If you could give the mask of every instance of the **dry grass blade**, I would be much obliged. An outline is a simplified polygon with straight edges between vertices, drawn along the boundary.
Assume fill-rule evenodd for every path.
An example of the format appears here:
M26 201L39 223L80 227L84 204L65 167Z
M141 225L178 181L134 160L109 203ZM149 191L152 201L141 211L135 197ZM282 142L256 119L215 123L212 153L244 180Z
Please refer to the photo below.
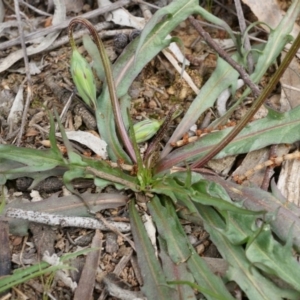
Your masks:
M256 166L252 169L247 171L244 175L238 175L234 177L234 180L239 183L243 182L245 180L254 174L255 172L267 167L271 166L276 167L274 166L278 166L283 162L289 160L295 159L299 159L300 157L300 152L298 151L278 157L271 158L270 160L266 161L263 163Z
M58 24L54 24L50 27L33 32L24 36L26 42L28 42L35 39L40 37L57 31L58 30L64 29L68 27L70 21L68 19L67 21L63 21ZM120 0L113 3L111 4L94 10L81 15L81 17L88 19L94 18L102 14L104 14L118 8L128 4L130 3L130 0ZM0 44L0 50L3 50L19 44L20 44L20 38L17 38Z
M17 264L36 264L0 280L0 292L15 286L30 299L34 297L26 287L31 285L40 298L47 294L57 298L75 299L115 297L131 300L135 298L160 299L196 299L203 296L209 300L241 298L254 299L300 299L300 290L297 280L300 276L300 268L295 262L293 247L298 252L300 248L300 210L279 197L256 188L247 188L193 167L229 133L239 131L241 124L231 128L221 128L227 117L252 91L247 87L237 102L226 112L229 102L224 104L225 117L209 123L213 117L208 118L203 131L192 130L198 136L190 138L187 133L193 123L197 126L208 109L214 114L216 98L226 88L237 98L240 93L236 83L240 74L221 57L209 51L202 56L193 44L199 35L189 20L189 16L198 14L209 22L223 26L212 31L208 26L205 33L220 37L228 34L239 50L232 57L240 67L246 68L246 50L237 43L233 31L237 26L224 21L224 12L210 13L200 6L197 0L174 0L154 14L144 4L125 7L137 21L136 10L141 9L145 19L150 19L138 37L120 48L113 48L110 41L99 42L97 30L89 28L104 59L106 78L99 67L92 71L93 65L102 65L91 50L93 43L85 42L77 50L82 57L88 56L85 63L75 69L84 71L78 82L83 83L80 95L84 99L85 92L94 125L85 118L77 118L78 104L70 105L63 127L58 115L67 99L65 92L58 89L57 84L70 91L69 47L44 55L47 66L41 75L32 76L34 91L37 98L27 116L31 121L23 138L24 148L0 144L0 185L4 185L1 198L16 198L18 194L9 192L21 191L24 199L34 187L42 198L46 193L73 192L73 196L59 197L57 193L45 200L34 202L37 192L31 191L31 203L9 203L2 213L8 217L10 233L23 236L31 234L28 238L20 238L24 248L13 235L9 246L13 248L13 261ZM299 139L300 106L283 114L270 110L265 118L249 123L237 137L218 154L217 159L232 154L245 153L275 143L292 143ZM253 46L252 53L256 64L254 72L249 76L256 86L264 78L269 79L269 70L289 39L289 33L300 9L300 0L294 0L278 27L271 32L265 44ZM159 54L174 41L179 42L189 55L190 66L181 66L202 89L196 94L177 73L164 56ZM96 149L91 144L83 143L83 135L70 143L68 132L89 128L97 130L108 145L107 161L98 157ZM89 253L82 274L63 274L69 282L56 278L62 268L71 269L83 266L84 258L80 257L70 264L68 260ZM217 256L217 251L223 257L222 268L212 271L203 256ZM290 289L279 287L268 277L269 272L290 284ZM50 112L48 120L45 107L54 110L62 139L56 139L54 118ZM43 252L46 245L52 256L37 265L38 253ZM78 23L93 26L81 17L70 21L71 31ZM300 156L298 152L264 164L259 167ZM50 231L29 225L30 221L49 224ZM9 127L0 115L1 136L9 131ZM55 190L42 190L51 179L55 179ZM184 118L174 112L178 103L183 104ZM55 79L49 85L52 91L43 86L46 75ZM12 88L11 79L15 74L9 74L2 85ZM257 99L246 118L258 107L263 97ZM229 290L226 280L235 281L235 291ZM150 122L133 123L147 118L154 119L159 123ZM37 13L30 10L25 16L35 19ZM46 150L40 150L46 138L50 147ZM143 215L152 220L150 231ZM116 1L108 9L129 1ZM33 259L25 257L33 252L37 254ZM226 272L226 279L215 272ZM119 56L110 70L110 62ZM207 129L218 127L219 131L213 132ZM89 85L84 80L94 81L95 85ZM210 70L202 72L202 64ZM61 142L67 151L60 151ZM135 133L140 133L139 145ZM37 276L42 279L27 280ZM95 70L100 80L95 79ZM118 83L115 89L113 79Z
M0 250L0 277L9 275L11 271L11 256L9 242L9 231L8 222L4 221L0 221L0 241L1 245Z
M228 145L239 133L246 125L258 110L267 97L271 92L279 81L284 72L294 57L298 50L300 46L300 33L299 33L290 50L280 66L272 77L270 81L266 87L260 95L255 101L249 110L243 118L229 134L204 157L197 161L193 163L192 167L195 168L203 166L207 162Z
M102 244L103 238L103 234L98 230L96 230L91 246L91 248L94 248L95 250L87 254L86 261L83 269L81 275L77 288L74 295L74 300L91 299L93 294L93 290L94 288L98 265L101 253Z
M21 25L21 18L20 13L19 4L17 0L15 0L15 9L18 23L19 33L21 41L22 51L23 51L25 68L26 72L27 84L27 96L24 110L21 124L17 142L17 146L20 146L22 137L27 116L28 109L32 98L32 83L31 76L29 68L29 63L25 42L23 32Z
M39 45L32 45L28 47L27 48L27 54L28 56L36 54L41 52L48 48L51 44L55 41L59 34L59 32L55 31L46 36ZM22 58L23 58L24 53L22 49L16 51L11 53L1 62L0 67L0 73L6 70L16 62ZM65 20L66 16L66 12L64 4L63 4L58 0L54 0L54 2L56 6L56 10L53 19L53 24L57 24Z

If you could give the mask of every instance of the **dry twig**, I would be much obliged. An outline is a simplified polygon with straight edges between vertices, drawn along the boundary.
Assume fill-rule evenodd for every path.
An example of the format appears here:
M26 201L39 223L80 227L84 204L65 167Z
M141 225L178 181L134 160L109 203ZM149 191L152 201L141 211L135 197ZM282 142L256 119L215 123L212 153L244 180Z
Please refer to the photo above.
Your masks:
M19 0L22 5L26 6L38 14L43 15L48 17L53 15L38 9L35 7L29 4L22 0Z
M268 166L266 169L264 176L263 181L261 185L261 189L268 191L270 180L271 177L273 173L273 166ZM275 145L272 145L269 152L269 159L272 159L272 157L275 157L277 148L279 146Z
M18 26L21 44L24 55L24 61L26 74L27 82L27 93L26 102L24 108L22 119L21 123L20 130L17 141L17 146L20 146L23 133L27 116L28 109L32 98L32 84L29 66L29 62L28 59L23 31L21 24L21 20L19 4L18 0L14 0L16 15L18 23Z
M241 183L245 180L252 176L255 172L260 170L266 167L272 166L273 167L280 165L283 162L289 160L295 159L299 159L300 157L300 153L299 151L295 151L297 152L287 154L279 157L274 157L267 161L256 166L252 169L247 171L244 175L240 175L234 176L234 180L239 183Z
M240 65L235 61L217 44L203 28L197 21L194 17L190 16L189 19L190 22L204 39L208 45L212 48L229 64L239 73L241 77L244 81L249 87L252 91L254 96L258 97L260 93L260 91L257 85L253 83L249 76L243 67Z
M94 10L81 15L82 18L89 19L93 18L111 11L124 6L130 3L130 0L120 0L116 2ZM34 32L24 35L24 39L26 43L32 40L46 35L53 32L63 29L67 28L71 20L66 20L57 25L53 26ZM4 50L13 46L17 45L21 43L20 37L19 37L9 41L1 43L0 46L0 50Z
M240 27L241 33L244 38L244 45L245 49L248 53L247 57L248 67L248 72L251 74L253 72L254 64L253 57L251 51L251 46L248 34L246 32L246 24L242 8L240 0L235 0L235 4Z

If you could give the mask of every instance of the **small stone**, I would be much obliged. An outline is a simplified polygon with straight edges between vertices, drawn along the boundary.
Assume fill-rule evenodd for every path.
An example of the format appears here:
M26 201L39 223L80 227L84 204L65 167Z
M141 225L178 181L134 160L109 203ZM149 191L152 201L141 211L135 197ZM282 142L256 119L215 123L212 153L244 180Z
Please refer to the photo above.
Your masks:
M175 94L175 90L173 86L172 86L167 89L167 93L170 95L174 95Z
M152 109L157 108L157 104L155 100L150 100L148 104L148 107Z
M152 98L154 95L154 91L151 89L147 90L146 89L143 93L144 97L148 98Z
M91 11L91 6L88 4L84 4L82 8L82 11L85 12Z
M117 53L121 53L127 45L128 43L128 36L126 34L122 33L120 33L115 36L113 41L115 49L115 50Z
M129 35L129 40L132 41L133 40L140 35L141 31L136 29L132 31Z

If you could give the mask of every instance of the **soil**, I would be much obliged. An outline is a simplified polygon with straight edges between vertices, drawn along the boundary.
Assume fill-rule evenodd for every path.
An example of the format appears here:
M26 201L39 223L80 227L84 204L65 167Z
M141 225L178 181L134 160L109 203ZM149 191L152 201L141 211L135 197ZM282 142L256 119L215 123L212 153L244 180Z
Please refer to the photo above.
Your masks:
M32 88L32 96L20 146L29 148L46 149L50 146L48 135L50 126L48 111L56 111L61 114L74 88L70 73L71 46L66 43L28 58L40 68L37 74L31 74ZM163 119L174 104L179 104L183 112L173 123L166 135L171 135L172 131L190 105L196 94L161 52L147 65L132 84L129 93L132 98L130 113L133 121L137 122L146 118ZM95 234L94 230L79 228L65 228L29 223L27 236L9 233L9 242L11 269L14 270L40 262L46 250L51 255L55 253L59 256L90 247ZM139 292L142 281L135 254L129 242L122 236L110 231L105 231L102 238L100 260L92 299L118 299L108 293L108 286L113 284L134 292ZM179 37L184 47L184 53L190 62L186 70L199 90L216 67L216 54L198 39L199 35L188 21L184 21L172 32L172 36ZM1 74L1 103L7 103L0 108L0 144L15 144L20 130L21 118L14 124L8 123L8 116L14 99L26 76L24 72L24 61L20 60ZM73 299L74 294L67 282L51 273L25 282L10 290L8 299ZM6 194L9 201L21 201L25 203L53 197L66 197L70 194L63 186L61 176L53 176L41 182L35 189L34 194L30 188L32 180L24 176L15 180L8 181L6 185ZM76 95L62 121L66 130L77 130L90 131L97 135L97 128L93 111L85 105ZM220 258L218 252L201 226L182 222L196 250L201 256ZM131 33L133 29L112 24L101 32L108 33L103 40L112 64L121 53L116 44L116 35L113 31ZM126 206L102 210L100 217L113 221L129 222ZM30 21L36 19L36 31L51 24L51 20L22 5L21 10ZM211 8L217 17L225 19L234 30L239 30L236 17L215 3ZM74 282L79 282L85 261L85 256L81 256L71 261L71 266L79 271L69 270L66 276ZM75 12L70 9L67 13L67 18L94 10L97 6L92 0L79 4L79 9ZM76 188L81 192L96 193L96 188L90 180L77 182ZM206 113L196 122L198 129L209 124L217 113L213 110ZM85 146L75 142L71 143L80 154L96 158L96 154ZM5 12L4 21L13 19L14 10L12 1L4 1ZM215 38L226 39L225 31L207 26L204 28ZM0 36L0 42L5 42L18 34L17 28L12 28L6 35ZM0 58L4 58L20 47L17 45L0 50ZM46 13L48 8L43 1L27 1ZM133 15L142 16L137 4L127 8ZM103 15L91 19L93 24L105 21ZM57 39L67 37L67 32L64 28ZM66 148L58 138L59 147L64 154ZM24 102L27 94L27 82L25 79L24 90ZM86 50L80 46L81 55L88 57ZM229 7L234 7L232 1L222 1ZM253 22L253 15L248 11L248 17ZM104 192L119 192L111 188ZM101 89L101 83L98 82L98 93ZM125 234L131 240L131 232ZM82 45L79 39L76 44Z

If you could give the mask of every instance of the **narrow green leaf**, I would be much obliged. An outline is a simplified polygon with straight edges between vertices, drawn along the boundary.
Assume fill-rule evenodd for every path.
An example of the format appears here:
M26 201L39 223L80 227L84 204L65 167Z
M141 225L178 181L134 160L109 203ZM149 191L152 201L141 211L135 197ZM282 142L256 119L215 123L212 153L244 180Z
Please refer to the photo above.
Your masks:
M170 139L170 142L177 142L183 135L207 108L211 107L221 92L235 83L238 77L238 73L233 68L220 58L219 57L217 67L210 78L205 84L193 102L179 125L174 132ZM258 83L267 70L274 62L286 44L290 39L289 34L298 15L300 10L300 5L298 1L294 1L287 13L276 29L272 31L263 52L258 59L254 72L250 77L254 83ZM169 142L164 149L161 156L163 158L172 150ZM232 58L242 65L243 59L237 54L232 56ZM241 98L243 98L251 91L248 87Z
M53 271L57 269L57 266L54 270L54 267L49 267L49 264L48 264L44 262L41 263L33 266L25 269L26 270L19 270L12 275L4 278L1 278L0 283L0 292L6 291L8 289L16 285L26 281L32 278L34 278L43 274L47 272L49 272Z
M166 39L166 37L179 23L183 21L194 11L197 4L197 0L182 1L178 0L163 8L162 16L159 10L145 27L140 37L134 40L131 44L127 46L125 52L121 54L117 61L113 67L113 73L117 89L117 94L119 98L126 94L131 84L148 62L163 49L169 45L171 39ZM102 138L107 142L109 155L113 160L117 160L118 158L115 151L112 150L117 147L121 152L122 148L115 134L116 130L112 115L112 108L110 103L108 90L106 85L104 85L102 94L99 97L97 101L98 105L97 110L97 122ZM163 21L161 25L156 26L156 21L166 14L172 16L172 17ZM126 118L126 113L124 110L123 115L123 119ZM156 16L158 12L158 18Z
M242 186L215 176L211 178L207 175L206 177L215 181L224 187L230 196L235 201L242 202L244 207L254 211L265 210L270 214L274 214L275 217L270 221L272 228L275 233L282 241L287 242L291 226L293 226L293 230L291 233L294 246L300 252L300 208L291 203L281 201L269 193L260 189Z
M248 215L231 212L227 211L229 212L224 213L223 216L225 218L226 226L224 233L231 243L235 245L240 245L245 243L253 233L256 229L256 227L255 223L257 219L257 216L253 215Z
M257 228L255 224L257 218L261 216L256 213L248 211L251 214L247 214L239 212L234 212L228 209L223 209L219 210L219 207L215 206L219 211L222 216L224 217L226 225L226 230L225 228L224 233L231 243L236 244L244 244ZM200 180L198 183L198 188L202 192L208 194L213 197L220 198L224 201L234 204L233 203L226 191L221 185L215 182L206 180ZM237 203L238 206L242 204ZM223 229L218 229L221 231Z
M153 137L155 135L162 124L164 122L161 120L156 120L146 119L144 120L139 122L133 125L136 141L137 143L141 143L146 141Z
M21 268L14 271L14 274L0 279L0 292L6 291L8 289L12 287L25 282L30 279L38 277L47 274L52 273L58 270L67 269L75 269L65 264L60 264L52 266L45 262L41 262L41 263L28 267L24 269ZM89 249L84 249L84 250L65 255L60 258L61 261L65 261L71 258L75 258L79 255L85 254L89 252L95 250L91 248Z
M189 0L184 2L179 0L175 1L164 7L158 10L146 25L142 32L140 36L139 42L137 46L136 53L137 57L142 51L142 47L146 44L146 40L151 34L155 29L161 31L165 31L167 28L167 33L171 32L174 28L176 23L174 19L182 17L180 16L186 13L191 14L195 9L198 5L197 1L193 0ZM161 42L157 38L152 36L156 43Z
M185 114L182 120L173 133L169 141L171 142L175 142L181 138L197 120L201 115L204 112L213 105L220 93L229 87L236 83L239 76L238 72L232 68L229 64L219 57L217 60L217 67L209 79L201 89L197 96L193 101L187 112ZM170 152L171 148L170 143L168 143L162 152L161 157L163 158ZM233 54L232 58L238 61L238 56Z
M57 156L62 158L62 160L64 160L63 156L61 152L58 147L56 138L55 133L55 124L54 120L53 115L50 111L49 113L50 125L49 138L51 146L51 149Z
M229 202L226 200L220 198L214 197L205 192L201 192L202 181L199 181L199 182L192 185L191 190L192 191L190 196L193 201L197 203L199 203L203 205L213 206L217 209L221 211L230 211L247 215L261 215L263 211L257 212L253 212L237 206L239 204L234 204Z
M89 64L83 56L79 52L76 48L72 49L71 62L70 61L72 78L75 84L77 89L80 96L89 107L94 107L96 102L96 87L92 70Z
M6 203L4 191L4 185L0 185L1 190L0 201L0 215L1 215L5 207Z
M64 128L62 124L59 116L56 110L55 112L55 116L59 127L64 144L67 150L69 161L69 163L76 164L80 166L86 166L86 163L84 163L81 156L74 151L72 146L67 136Z
M146 296L149 300L160 299L173 299L174 294L176 290L168 286L162 269L155 255L153 247L147 234L142 221L135 206L133 199L129 204L129 212L133 235L139 264L144 282L142 289Z
M169 270L168 275L171 276L172 280L187 280L192 275L188 272L185 278L181 276L186 272L186 264L194 278L192 281L196 280L196 282L204 288L202 292L203 292L207 299L233 299L221 279L212 273L207 265L193 249L181 225L177 216L172 202L167 199L163 201L164 205L161 204L159 198L155 196L148 205L150 211L159 233L160 248L165 249L175 265L176 270L184 273L175 273L175 270ZM170 276L166 278L170 281ZM180 288L175 286L178 290Z
M93 67L96 71L98 78L103 82L105 79L105 74L103 64L98 50L97 47L89 35L85 34L82 38L83 44L88 53L93 60L92 69Z
M187 263L188 268L193 275L198 285L201 287L202 291L207 298L213 300L218 299L223 300L234 299L230 294L226 288L221 278L213 274L209 268L204 260L194 251L192 251L192 254Z
M162 239L164 239L166 243L167 251L174 263L177 264L185 262L191 254L187 242L186 238L181 225L175 213L174 207L172 207L172 204L167 201L164 201L165 205L161 205L161 200L157 196L153 196L155 197L148 203L148 207L150 211L152 217L157 227L158 232Z
M274 62L280 54L285 45L293 39L290 35L294 25L294 23L299 15L300 9L300 2L297 0L293 1L287 12L282 19L277 27L270 32L266 45L256 64L255 71L250 76L252 80L256 83L260 80L267 70Z
M177 199L182 199L184 202L184 199L188 199L188 195L184 189L183 188L184 184L181 184L175 180L172 176L166 176L162 178L157 178L153 183L152 185L151 192L155 193L169 196L173 201L175 204L177 201Z
M279 288L272 282L261 274L254 265L250 263L245 254L245 251L243 247L234 245L218 230L215 228L225 228L225 223L221 218L212 208L197 204L199 212L205 221L205 228L210 235L210 238L217 247L223 258L228 262L230 266L227 274L228 280L232 280L236 282L246 294L248 298L258 300L263 299L267 300L272 299L278 299L287 298L296 299L295 297L297 293Z
M194 279L191 273L187 269L186 263L175 264L172 260L168 254L167 250L167 246L165 240L158 236L158 238L160 249L159 255L167 282L168 283L172 282L173 286L172 287L177 290L175 296L172 300L181 299L187 299L196 300L195 294L193 290L190 286L186 285L177 284L174 282L180 282L181 280L185 280L194 283ZM207 290L209 295L210 290Z
M102 110L99 106L99 100L95 101L97 124L102 136L109 146L108 151L111 155L111 159L115 160L120 159L128 163L136 160L132 146L122 119L119 101L117 95L113 76L111 68L111 63L108 57L103 43L93 25L88 20L78 17L71 20L68 27L71 45L73 51L73 55L76 54L76 49L75 42L73 38L73 30L75 25L82 24L88 29L96 44L103 64L105 75L108 94L104 101L108 103L103 104L109 109ZM91 87L93 76L92 72L87 72L88 67L84 66L83 73L83 77L80 71L76 72L76 63L74 69L71 70L72 74L76 73L74 77L73 75L74 80L78 80L81 88L86 93L89 98L93 98L94 92L94 85ZM112 127L106 126L99 126L99 119L102 124L102 119L106 119L108 118ZM128 153L128 156L122 148L120 141L122 142ZM115 126L118 128L118 137L116 133ZM113 117L111 113L113 110Z
M174 203L178 203L188 209L191 215L199 215L195 208L195 204L192 200L191 193L191 186L186 186L187 183L189 183L188 176L187 172L179 172L168 175L163 176L165 177L157 177L153 182L151 189L151 193L155 193L161 195L165 195L169 197ZM192 173L191 182L196 183L198 179L202 180L202 176L198 173Z
M196 284L192 282L186 280L182 281L180 280L176 280L174 281L168 281L169 284L184 285L186 285L196 290L197 290L203 294L209 295L212 299L218 300L235 299L233 298L227 298L223 296L218 295L211 292L210 290Z
M232 201L225 189L220 185L217 183L213 181L205 180L200 180L198 181L200 189L202 184L202 189L199 191L204 192L205 192L210 195L217 198L220 198L227 201L228 202L232 203ZM193 172L192 174L194 174Z
M65 163L61 157L56 154L51 150L41 150L26 148L20 148L15 146L7 145L0 145L0 159L4 159L17 162L24 165L11 170L0 170L0 174L15 174L23 172L33 172L50 170L60 165L64 167Z
M270 274L275 275L282 279L286 282L290 284L293 288L300 292L299 280L300 276L300 267L296 259L292 254L292 247L291 242L283 246L276 241L273 237L271 231L270 225L265 224L253 241L249 242L246 249L246 255L249 260L256 266L261 269L265 272Z
M143 191L147 184L147 174L145 174L149 171L144 167L143 161L141 156L140 151L137 144L136 134L133 123L130 117L130 111L128 108L127 112L129 127L129 135L132 142L133 148L135 153L138 171L137 169L137 176L141 189Z
M299 140L300 136L299 131L300 117L299 119L300 109L300 105L290 111L282 114L284 116L278 119L274 119L274 116L264 118L253 122L246 126L235 139L220 152L214 158L221 158L230 155L245 153L253 151L274 144L286 143L289 144ZM199 159L207 153L233 129L231 127L223 130L213 133L207 135L195 142L178 149L169 154L167 157L160 161L157 167L157 172L161 172L170 169L175 165L181 165L185 162L189 163Z

